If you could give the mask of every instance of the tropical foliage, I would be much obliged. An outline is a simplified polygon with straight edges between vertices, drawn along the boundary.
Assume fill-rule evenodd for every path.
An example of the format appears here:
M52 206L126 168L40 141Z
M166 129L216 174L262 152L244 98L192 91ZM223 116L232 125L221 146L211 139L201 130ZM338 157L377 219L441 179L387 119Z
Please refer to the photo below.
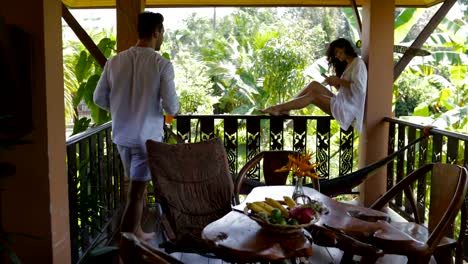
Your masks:
M69 41L65 43L64 52L64 76L65 98L65 114L67 120L73 120L73 134L84 131L88 128L92 120L94 125L102 124L110 120L110 114L96 106L93 101L93 94L100 76L102 72L102 68L80 42ZM97 46L106 57L109 57L115 53L115 38L106 37L104 32L93 36L95 40L99 39ZM80 116L80 110L89 110L91 116L85 115Z
M290 99L309 79L304 72L308 66L313 65L324 53L326 40L333 38L321 25L323 18L307 9L289 9L287 13L279 14L276 9L252 8L240 8L235 12L218 20L215 25L213 19L201 18L194 15L185 20L186 28L167 33L166 43L163 48L169 52L176 68L177 84L180 91L182 104L181 113L193 113L196 109L200 113L219 113L252 114L257 109ZM196 96L183 97L189 93L196 93ZM326 9L320 8L319 12L325 13ZM314 15L314 20L306 19ZM321 61L322 68L327 67Z
M402 118L419 123L431 124L439 128L468 134L468 94L467 90L468 80L467 76L468 58L467 44L468 24L466 20L457 19L451 20L445 17L435 33L431 35L424 48L431 52L431 56L427 58L418 58L413 61L402 77L395 83L397 96L401 96L406 104L399 104L408 108L406 112L396 113L404 116ZM410 114L414 115L408 118Z
M181 99L181 113L194 113L205 114L220 113L249 114L256 113L256 109L288 100L309 81L323 78L318 74L328 69L324 56L327 42L339 37L346 37L354 42L358 40L357 28L351 8L240 8L231 14L217 19L197 16L195 13L184 20L185 27L167 31L163 51L168 53L175 66L177 88ZM415 121L429 123L444 128L467 133L466 99L467 29L466 19L451 19L446 18L423 47L432 53L430 57L416 57L394 84L395 115ZM101 69L79 43L67 43L68 49L73 51L65 55L65 73L67 117L74 120L76 133L89 126L91 119L79 119L76 113L78 104L83 101L90 110L95 125L109 120L108 114L96 108L90 99ZM409 45L428 20L431 10L408 8L395 10L395 44ZM108 38L101 35L92 36L100 40L99 47L108 57L113 53L115 42L112 37ZM298 114L321 114L320 110L311 106L298 112ZM455 8L464 8L466 13L466 3L460 2ZM395 60L402 56L395 53Z

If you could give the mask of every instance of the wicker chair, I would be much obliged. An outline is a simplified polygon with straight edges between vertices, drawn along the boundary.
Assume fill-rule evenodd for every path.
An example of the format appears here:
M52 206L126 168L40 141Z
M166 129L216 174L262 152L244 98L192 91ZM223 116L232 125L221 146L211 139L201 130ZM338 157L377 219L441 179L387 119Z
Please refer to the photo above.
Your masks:
M211 253L201 238L201 232L206 225L230 212L233 198L233 185L229 170L227 158L221 139L215 139L197 143L168 144L147 140L148 157L155 191L156 202L160 205L160 215L167 239L161 246L168 252L180 252Z

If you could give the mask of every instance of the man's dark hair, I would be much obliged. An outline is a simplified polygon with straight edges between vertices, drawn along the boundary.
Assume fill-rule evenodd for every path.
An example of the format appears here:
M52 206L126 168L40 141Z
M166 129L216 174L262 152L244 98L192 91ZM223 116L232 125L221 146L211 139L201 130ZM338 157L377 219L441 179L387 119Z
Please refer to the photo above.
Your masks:
M150 39L152 35L155 31L161 32L163 24L164 19L162 15L159 13L145 12L143 12L139 14L138 19L138 35L140 39Z

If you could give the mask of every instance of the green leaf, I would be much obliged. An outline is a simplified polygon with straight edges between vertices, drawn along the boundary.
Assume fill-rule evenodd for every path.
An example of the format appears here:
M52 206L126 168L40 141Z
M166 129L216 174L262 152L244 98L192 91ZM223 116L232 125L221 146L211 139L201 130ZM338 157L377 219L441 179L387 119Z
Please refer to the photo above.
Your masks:
M413 116L421 116L426 117L430 116L429 109L429 105L428 107L427 103L422 103L420 104L414 108Z
M411 29L420 17L424 12L424 9L408 8L406 8L398 15L395 21L394 32L394 43L401 43L406 37L410 31Z
M464 120L467 116L468 110L468 106L464 106L466 107L457 107L452 110L446 112L441 115L435 120L434 125L442 129L456 129L459 124L463 124Z
M101 39L97 45L97 46L102 53L104 54L106 52L108 45L110 41L110 38L105 38Z
M101 76L96 75L92 75L87 81L86 83L84 95L84 99L86 103L88 106L92 104L94 104L93 97L94 92L100 77Z
M81 83L85 77L86 74L88 69L87 68L87 64L88 56L86 51L81 51L79 57L78 61L75 67L75 74L77 79L79 83Z
M89 109L90 109L92 118L95 124L97 125L102 124L110 120L110 117L107 111L103 110L96 105L95 104L93 100L93 95L98 82L100 77L99 75L92 75L88 80L86 83L85 89L83 97L84 100Z
M170 55L169 53L165 52L162 54L162 58L163 57L170 61L171 60Z
M435 51L437 52L432 52L432 56L436 63L440 64L457 65L467 65L468 63L468 55L459 52L445 51Z
M452 91L449 89L445 88L440 91L439 96L438 104L443 106L450 110L454 108L454 106L452 102Z
M74 135L82 132L87 130L89 128L89 124L90 124L92 120L86 117L83 117L76 121L73 127L73 130L72 135Z
M456 65L451 67L450 68L450 78L453 83L460 85L465 79L468 74L468 66L466 65Z
M73 107L77 107L80 103L83 98L83 97L85 93L86 87L86 82L82 83L81 83L79 87L75 96L74 98L73 96Z

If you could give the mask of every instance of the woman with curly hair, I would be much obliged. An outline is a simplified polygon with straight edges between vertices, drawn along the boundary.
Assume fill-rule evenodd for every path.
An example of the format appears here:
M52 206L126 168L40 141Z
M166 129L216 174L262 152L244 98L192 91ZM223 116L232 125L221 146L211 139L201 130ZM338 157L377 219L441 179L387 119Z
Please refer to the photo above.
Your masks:
M337 93L335 94L318 82L313 81L305 87L291 100L284 103L269 107L259 111L272 115L288 115L290 110L303 108L311 104L315 105L325 112L333 116L338 122L341 128L347 130L351 124L360 134L364 116L364 110L367 86L367 69L365 64L361 58L359 58L350 41L344 38L340 38L330 43L326 53L329 66L335 74L334 76L326 77L325 82L337 89Z

